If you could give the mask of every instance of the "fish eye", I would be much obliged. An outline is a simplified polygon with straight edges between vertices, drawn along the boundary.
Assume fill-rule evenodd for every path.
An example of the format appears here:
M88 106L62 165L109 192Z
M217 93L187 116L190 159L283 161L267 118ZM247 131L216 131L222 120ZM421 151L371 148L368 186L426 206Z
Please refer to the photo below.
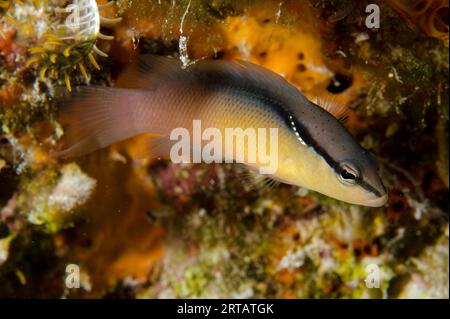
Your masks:
M352 165L350 163L344 162L339 165L338 174L340 181L346 184L350 185L354 185L356 182L359 176L359 171Z

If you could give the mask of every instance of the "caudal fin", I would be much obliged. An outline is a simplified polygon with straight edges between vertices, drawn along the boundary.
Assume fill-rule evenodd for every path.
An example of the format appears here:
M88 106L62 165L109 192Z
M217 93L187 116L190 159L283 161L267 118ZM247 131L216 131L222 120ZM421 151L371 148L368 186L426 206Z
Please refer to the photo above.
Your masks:
M145 92L137 90L89 86L91 87L80 87L67 99L61 103L60 114L58 121L62 126L64 131L63 142L63 148L51 154L57 157L68 158L83 155L117 142L139 134L144 133L142 125L142 119L138 119L139 108L143 108L144 96Z

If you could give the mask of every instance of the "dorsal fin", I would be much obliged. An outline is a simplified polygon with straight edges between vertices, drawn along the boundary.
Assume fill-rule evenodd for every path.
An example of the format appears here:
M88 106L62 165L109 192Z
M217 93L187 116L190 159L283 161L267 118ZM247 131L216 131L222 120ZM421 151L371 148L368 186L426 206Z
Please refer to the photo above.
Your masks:
M338 120L343 123L348 119L348 110L346 106L340 103L335 100L331 100L326 98L320 97L315 97L310 101L312 102L318 106L322 108L328 112L332 115Z
M280 75L261 66L243 61L217 60L201 60L185 68L182 67L182 62L175 58L170 58L149 54L141 56L126 69L119 78L117 85L118 87L140 89L155 89L159 84L169 81L173 81L189 83L191 79L203 74L212 74L218 78L223 78L231 80L239 78L241 83L258 83L261 89L265 89L270 88L272 92L277 92L297 102L302 101L307 102L306 98L296 88Z
M255 86L264 91L270 92L270 94L282 96L285 99L290 99L292 104L303 103L307 103L308 101L304 95L293 85L281 75L271 70L264 68L263 66L240 60L202 60L186 68L187 72L211 73L218 77L227 78L231 81L237 82L244 86L247 84L251 86Z
M133 61L119 77L116 86L123 88L144 89L151 90L158 86L161 82L178 78L183 71L181 62L177 59L148 54L139 56L137 60Z

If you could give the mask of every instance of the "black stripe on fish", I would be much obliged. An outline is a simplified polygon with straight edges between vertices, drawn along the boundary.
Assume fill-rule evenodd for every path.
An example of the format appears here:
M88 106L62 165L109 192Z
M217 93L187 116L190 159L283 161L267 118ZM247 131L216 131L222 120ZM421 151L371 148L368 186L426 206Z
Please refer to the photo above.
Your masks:
M285 123L291 130L294 134L299 135L299 140L304 142L307 145L313 148L316 153L320 156L327 162L329 166L333 168L336 174L340 174L340 167L338 162L333 159L331 155L327 153L325 149L319 145L305 126L285 109L282 104L276 103L272 103L273 109L283 119ZM381 192L360 178L357 183L366 190L378 196L382 196Z
M338 174L340 174L339 162L332 157L313 137L313 136L306 126L289 111L283 102L283 97L279 96L277 87L259 87L260 83L249 80L249 78L232 75L226 72L223 73L207 69L196 73L194 78L197 83L212 91L226 91L223 93L234 95L238 98L246 98L252 100L274 112L284 123L298 138L299 142L303 143L312 148L318 155L324 159L331 168ZM360 186L378 196L383 194L365 181L361 179L357 181ZM310 103L296 88L295 95L299 99L299 103Z
M365 181L363 180L361 180L357 183L366 190L371 192L377 196L380 197L382 196L382 193L378 190L376 189Z
M340 174L340 170L339 163L322 147L319 144L313 137L307 128L288 110L282 105L284 104L279 102L272 96L270 96L264 92L260 92L251 94L251 98L256 99L259 103L268 107L277 114L287 127L291 130L293 134L297 135L300 142L305 144L310 147L321 157L325 160L330 167L332 167L336 174ZM357 183L366 190L378 196L382 196L381 192L360 178Z

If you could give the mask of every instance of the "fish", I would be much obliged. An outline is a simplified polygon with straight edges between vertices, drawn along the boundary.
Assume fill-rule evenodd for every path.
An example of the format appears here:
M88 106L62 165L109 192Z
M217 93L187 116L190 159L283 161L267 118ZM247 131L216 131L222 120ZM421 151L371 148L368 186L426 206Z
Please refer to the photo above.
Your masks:
M305 188L348 203L372 207L383 206L387 201L387 192L380 177L377 159L361 146L341 122L326 109L309 100L294 86L281 76L261 66L242 61L216 60L202 60L184 68L178 59L153 55L142 55L124 71L114 87L83 86L78 88L61 107L60 119L64 132L64 147L54 153L56 157L71 158L84 155L118 142L139 135L148 134L148 156L160 157L164 153L166 159L173 142L170 138L171 131L178 126L192 130L193 120L201 120L202 126L217 128L222 132L226 128L277 128L279 142L277 152L277 170L269 175L273 180ZM258 167L258 162L246 164L251 168Z

